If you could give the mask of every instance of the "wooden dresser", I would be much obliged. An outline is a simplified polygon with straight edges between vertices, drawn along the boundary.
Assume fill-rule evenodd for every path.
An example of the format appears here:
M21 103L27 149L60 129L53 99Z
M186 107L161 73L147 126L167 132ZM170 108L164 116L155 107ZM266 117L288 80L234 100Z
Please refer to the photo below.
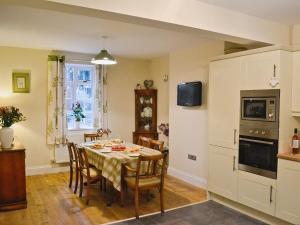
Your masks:
M25 164L25 150L23 146L19 144L15 144L11 149L0 149L0 211L9 210L21 209L27 207L26 192Z

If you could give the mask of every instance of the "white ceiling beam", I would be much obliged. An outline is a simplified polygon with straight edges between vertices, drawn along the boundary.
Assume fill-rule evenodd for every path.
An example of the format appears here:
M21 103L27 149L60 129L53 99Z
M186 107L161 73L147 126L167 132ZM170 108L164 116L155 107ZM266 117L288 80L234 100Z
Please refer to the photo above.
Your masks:
M236 37L256 41L274 44L290 45L290 27L285 25L233 11L204 3L194 0L125 0L46 0L44 1L58 3L97 10L104 11L110 13L135 17L142 19L150 24L154 21L178 25L182 26Z

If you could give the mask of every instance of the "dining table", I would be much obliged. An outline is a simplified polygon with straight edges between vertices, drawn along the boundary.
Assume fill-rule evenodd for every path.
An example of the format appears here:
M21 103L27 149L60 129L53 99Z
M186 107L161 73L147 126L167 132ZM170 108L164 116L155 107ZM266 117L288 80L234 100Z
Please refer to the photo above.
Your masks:
M121 181L122 183L122 164L126 164L135 169L139 155L146 156L152 156L161 154L161 152L157 150L137 145L129 142L110 140L95 140L97 141L87 142L80 144L81 147L85 148L88 157L89 163L96 167L100 171L102 172L102 176L108 181L110 181L113 187L116 191L121 192L122 188ZM143 163L141 166L141 171L146 170L146 163L143 167ZM111 198L107 204L111 206ZM119 149L115 146L121 146L123 149Z

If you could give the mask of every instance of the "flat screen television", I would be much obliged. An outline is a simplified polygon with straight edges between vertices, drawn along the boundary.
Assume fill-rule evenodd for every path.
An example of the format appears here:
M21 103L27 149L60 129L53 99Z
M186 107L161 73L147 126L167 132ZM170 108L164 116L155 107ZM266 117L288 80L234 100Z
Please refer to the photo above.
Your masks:
M177 105L182 106L200 106L202 103L202 84L200 81L197 81L193 82L187 82L178 84L177 89Z

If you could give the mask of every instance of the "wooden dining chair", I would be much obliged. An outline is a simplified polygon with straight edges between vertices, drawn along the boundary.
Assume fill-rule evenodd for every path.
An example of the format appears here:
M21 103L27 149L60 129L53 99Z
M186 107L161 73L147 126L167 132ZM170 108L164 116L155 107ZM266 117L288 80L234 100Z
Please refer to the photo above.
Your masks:
M161 152L164 152L169 153L169 150L165 150L164 147L164 141L155 140L151 140L150 143L150 148L157 150ZM165 172L167 173L169 164L169 155L168 153L166 160Z
M86 202L87 206L89 204L90 190L91 184L96 182L99 181L100 181L100 190L102 190L102 180L103 178L101 174L102 172L94 167L91 167L89 163L87 154L86 150L75 145L76 150L77 148L79 161L80 181L80 191L79 196L82 197L83 187L83 179L87 180L86 181Z
M164 204L163 193L164 185L165 165L167 153L161 153L163 154L152 156L139 156L137 163L136 169L133 168L126 164L123 164L122 169L122 182L121 199L123 202L124 196L124 189L128 187L134 191L135 211L135 215L138 220L139 218L139 195L141 191L148 191L153 188L158 188L160 195L160 201L161 213L164 213ZM135 174L135 176L130 176L130 174Z
M153 149L158 150L162 152L164 149L164 141L154 140L150 140L150 142L149 147Z
M70 189L72 186L73 176L74 171L75 173L75 182L74 193L78 192L77 191L79 176L79 167L78 154L76 149L74 143L70 142L67 141L67 145L69 154L69 164L70 168L69 185Z
M150 147L150 144L151 138L146 137L142 136L139 136L139 138L137 144L144 147Z
M102 135L100 135L97 133L84 133L84 142L90 141L94 141L100 138Z

